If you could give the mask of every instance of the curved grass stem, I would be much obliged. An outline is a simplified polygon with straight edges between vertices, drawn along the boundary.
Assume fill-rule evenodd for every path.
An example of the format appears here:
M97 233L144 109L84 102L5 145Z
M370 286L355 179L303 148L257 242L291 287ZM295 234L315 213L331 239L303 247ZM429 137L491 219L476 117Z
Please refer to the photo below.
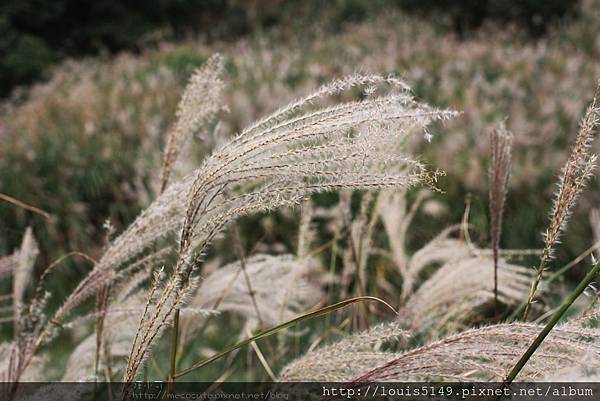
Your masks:
M388 308L397 313L393 307L383 300L379 298L370 296L361 296L348 299L307 313L276 326L261 332L249 338L231 346L227 347L222 351L206 359L202 360L183 370L173 374L173 379L183 376L203 367L221 358L234 351L258 340L272 335L284 329L292 326L303 321L330 313L336 310L355 303L365 301L376 301L383 304Z

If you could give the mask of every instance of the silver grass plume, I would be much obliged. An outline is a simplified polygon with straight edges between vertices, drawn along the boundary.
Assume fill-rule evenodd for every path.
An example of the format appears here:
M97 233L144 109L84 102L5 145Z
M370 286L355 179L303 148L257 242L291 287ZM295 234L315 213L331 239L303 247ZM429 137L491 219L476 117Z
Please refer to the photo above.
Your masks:
M246 259L246 270L252 281L252 289L264 323L274 325L291 318L297 315L320 301L323 294L318 284L320 280L319 265L315 259L299 259L291 255L256 255ZM230 311L254 320L258 319L243 277L240 273L241 267L239 261L218 269L205 278L193 297L190 301L189 305L194 307L207 309L214 308L219 311ZM282 313L281 306L285 306Z
M415 267L415 263L411 263L413 258L408 258L406 247L406 235L409 227L421 204L426 197L428 192L423 190L418 193L416 198L413 203L409 206L406 198L406 191L395 191L397 192L385 191L380 193L377 199L376 208L377 213L382 223L387 236L391 253L393 260L397 267L403 281L401 296L401 300L405 300L413 291L414 285L419 272Z
M428 337L436 336L441 332L456 332L468 326L476 315L482 312L484 307L494 302L495 296L493 283L494 263L491 255L474 251L463 242L450 239L443 243L446 249L430 249L437 255L447 254L451 255L406 301L399 313L398 322L404 327L418 334L427 333ZM499 258L499 275L498 300L504 304L515 305L527 295L532 274L528 268L508 263Z
M493 251L494 271L494 300L496 311L498 306L498 262L501 232L502 232L502 220L509 178L512 149L513 139L513 134L501 126L490 132L490 152L491 156L489 174L489 201L491 233L491 246Z
M34 264L39 251L36 241L32 233L31 227L28 227L25 232L22 241L21 246L19 250L18 263L13 273L13 301L15 308L15 314L17 317L19 311L23 305L25 300L25 292L32 279Z
M208 122L211 117L223 109L222 94L224 87L224 82L221 78L223 71L223 59L218 53L208 59L204 65L199 68L193 73L178 105L176 113L176 122L169 132L163 158L161 176L160 193L164 192L168 184L173 167L182 149L191 136L198 132L200 128Z
M398 343L405 344L410 336L408 332L402 330L395 323L384 323L355 334L349 335L339 341L311 351L287 365L282 371L279 378L280 381L321 381L342 382L371 369L375 366L382 365L389 361L393 357L393 353L381 350L381 346L387 343Z
M383 365L352 379L360 381L502 381L524 348L528 346L541 329L540 325L533 324L514 323L494 325L466 331L406 352ZM534 381L565 366L584 367L589 359L585 357L589 354L596 356L593 365L599 366L600 344L597 340L599 329L586 329L565 324L556 328L546 339L539 350L532 358L520 376L521 380Z
M178 259L169 280L155 300L155 314L150 321L156 324L144 327L143 341L137 345L124 380L128 382L134 379L137 369L151 342L169 320L173 311L185 300L182 294L193 287L192 279L199 264L198 258L218 233L230 222L240 216L295 205L313 193L342 189L356 189L369 190L399 187L408 187L425 182L431 183L435 178L422 164L400 153L403 142L417 128L425 128L431 121L451 118L455 113L448 111L441 111L416 102L404 89L405 85L394 78L356 75L333 83L318 91L319 97L333 94L358 85L386 85L392 89L387 95L309 110L315 97L311 96L277 112L270 117L242 132L212 154L195 173L170 186L149 208L116 242L140 242L145 233L128 238L141 227L148 227L146 219L154 220L159 217L164 227L166 206L170 213L184 213L179 242ZM142 250L139 245L133 249L122 249L131 256ZM182 194L187 201L183 204L170 202L181 199Z
M402 306L397 320L403 327L419 334L428 333L429 337L436 336L441 332L452 332L464 328L487 306L494 300L493 276L494 272L493 251L488 249L480 249L469 243L450 237L452 233L460 229L460 226L450 226L412 255L406 264L406 268L401 270L403 279ZM500 301L508 305L516 304L527 295L532 274L530 269L505 262L504 257L530 253L529 249L511 251L499 250L500 276L503 280L498 289ZM434 266L436 270L423 282L418 281L419 276L427 269Z
M18 389L18 382L28 380L39 381L44 377L40 374L45 358L34 356L35 344L43 326L46 322L43 311L48 298L48 294L43 294L39 297L34 297L27 306L25 299L25 294L32 277L34 265L39 250L31 229L27 228L24 234L20 248L12 255L13 261L13 288L12 297L13 305L14 337L12 342L3 344L0 348L0 399L11 399Z
M25 300L25 295L27 288L30 283L36 258L39 252L37 244L30 226L25 231L19 248L11 255L0 258L0 278L4 275L12 275L13 280L12 293L0 296L0 312L13 312L13 319L0 317L0 323L14 321L15 327L15 332L19 332L18 322ZM7 301L12 301L12 307L2 305Z
M271 256L267 255L256 255L246 260L247 272L253 283L253 289L265 323L273 325L297 315L312 306L322 298L319 267L314 259L297 259L290 255ZM242 316L254 327L257 319L245 282L241 274L240 262L236 262L217 269L205 278L186 306L181 309L181 343L184 347L187 341L193 339L200 326L199 322L211 315L222 312L229 312ZM144 310L148 294L138 284L148 275L147 271L142 271L120 284L113 292L115 296L106 312L106 321L103 336L101 355L107 354L111 363L110 370L114 377L125 370L131 346L138 330L140 313ZM94 357L96 350L96 341L95 334L91 334L78 345L69 359L62 381L91 381L101 379L95 376ZM94 316L84 316L65 325L67 329L79 326L88 320L93 320ZM106 358L100 358L99 372L107 368ZM149 310L145 315L149 315L153 312ZM133 287L138 290L131 293Z
M543 253L534 279L532 283L523 317L527 318L529 312L544 271L549 260L553 258L554 248L566 226L571 213L579 195L592 175L596 165L597 155L591 152L591 146L595 136L595 132L600 116L600 109L597 105L597 97L600 92L600 83L598 89L581 122L576 142L565 165L562 169L558 184L558 190L555 195L549 226L544 234L545 242Z
M454 231L460 230L460 226L454 225L445 229L433 239L413 254L409 259L403 273L401 269L403 281L401 300L405 301L412 294L413 294L418 283L418 278L425 268L433 264L442 264L465 258L472 254L472 250L457 240L449 237Z
M123 277L128 265L160 239L187 226L181 238L192 237L195 248L199 244L207 245L226 223L240 215L268 210L287 205L294 205L313 192L343 189L373 189L415 185L421 182L430 182L436 176L426 170L422 164L390 150L401 143L414 128L427 126L431 121L453 117L454 112L438 110L416 102L408 93L402 91L363 101L345 103L306 112L319 97L326 97L356 86L377 84L403 89L405 85L397 79L378 76L354 75L331 83L316 92L318 96L309 96L265 119L259 124L245 130L211 155L199 169L171 185L120 235L113 241L92 271L77 287L57 312L53 320L62 321L70 310L92 294L103 284ZM290 116L287 120L281 121L283 115ZM304 110L304 114L291 118Z
M293 362L283 369L282 380L375 382L390 381L394 382L413 381L502 381L515 362L541 329L541 325L520 323L494 325L473 329L402 352L382 352L373 358L380 366L366 366L363 354L350 351L327 352L328 346L324 348L328 359L318 356L320 350L316 350ZM534 381L550 375L567 366L574 368L598 368L600 364L600 330L596 328L585 328L567 323L555 328L526 366L520 378L526 381ZM338 370L331 367L344 366L347 369ZM406 335L404 331L398 330L397 334Z

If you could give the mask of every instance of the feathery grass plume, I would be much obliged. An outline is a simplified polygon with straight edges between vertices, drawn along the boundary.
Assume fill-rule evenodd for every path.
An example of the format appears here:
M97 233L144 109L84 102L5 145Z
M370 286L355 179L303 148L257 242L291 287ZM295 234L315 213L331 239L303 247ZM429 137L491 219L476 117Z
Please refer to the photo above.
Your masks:
M26 311L23 311L15 320L15 333L13 341L5 345L3 351L4 355L0 360L0 399L13 399L18 389L19 383L26 380L33 375L33 381L41 381L44 376L34 374L40 370L40 366L42 370L45 358L35 355L37 341L41 333L44 326L47 322L43 312L50 294L47 293L40 297L35 297L28 306Z
M406 233L418 209L428 194L427 190L423 190L418 193L417 197L409 208L406 196L406 191L396 191L398 192L385 191L380 193L377 199L376 208L379 218L383 224L389 243L389 247L392 254L392 258L398 269L403 280L401 296L401 300L405 300L412 291L419 271L410 265L410 260L407 254L406 245Z
M433 239L413 254L408 261L402 277L403 279L401 298L404 302L412 294L413 294L418 283L418 279L420 275L425 269L433 264L439 264L446 263L465 258L472 254L472 250L461 241L448 237L454 232L460 230L460 225L453 225L445 229Z
M179 155L187 140L191 137L216 114L223 109L222 94L224 87L224 82L221 78L224 66L223 59L219 54L215 54L207 60L205 64L194 72L187 85L178 106L176 114L177 120L169 132L162 165L160 193L164 192L168 184L173 167Z
M319 96L310 96L264 120L259 126L266 125L262 132L255 126L247 129L217 150L195 172L172 184L120 235L112 242L93 270L78 286L56 313L53 320L60 321L77 305L96 291L102 284L122 276L123 266L148 249L158 240L185 226L185 236L195 237L194 243L207 245L226 223L237 216L296 204L311 193L342 189L371 189L410 186L435 180L435 174L428 172L422 164L391 150L400 145L409 133L436 120L444 120L454 116L454 112L435 109L417 102L407 92L393 93L363 101L348 102L311 111L305 111L320 97L325 97L361 85L387 85L393 88L404 88L405 84L395 78L356 75L335 81L316 92ZM290 116L287 121L277 123L283 114ZM303 110L304 114L291 118L293 114Z
M502 220L509 178L513 139L513 134L502 125L490 132L490 152L491 156L489 174L489 200L491 235L491 246L493 251L494 271L494 300L496 311L498 307L498 262L501 232L502 232Z
M279 378L280 381L305 381L340 382L346 381L371 369L375 366L382 365L394 357L394 353L381 350L382 344L397 342L406 343L410 337L409 333L401 329L395 323L386 323L377 325L367 330L347 336L339 341L329 345L323 346L309 352L286 366L282 371Z
M402 326L416 333L424 334L428 337L436 336L441 332L455 332L468 326L476 315L484 312L483 308L493 302L495 298L493 281L494 271L494 261L491 255L479 254L467 246L464 242L449 240L446 244L450 248L431 251L439 255L448 254L453 255L423 283L416 292L409 297L399 314L398 319ZM508 305L515 305L527 295L532 275L529 268L507 263L501 257L498 262L500 283L498 287L498 301Z
M263 320L265 324L275 325L291 318L319 302L322 298L323 294L319 286L319 265L315 259L299 259L291 255L254 255L246 260L246 270L248 275L252 280L252 289ZM191 307L206 308L213 308L217 310L234 312L253 320L258 319L257 313L254 307L244 279L240 273L241 266L239 261L218 269L205 278L189 303ZM282 314L281 308L285 300L285 307Z
M139 220L153 215L155 209L164 207L164 200L178 199L177 194L188 194L179 242L178 259L170 278L157 299L151 326L140 327L141 343L135 344L125 381L133 380L152 340L157 337L174 310L184 301L182 294L194 286L189 282L199 265L198 258L218 233L230 222L240 216L295 205L313 193L342 189L358 189L367 190L412 186L422 183L432 183L436 177L420 163L400 153L403 143L415 129L425 127L435 120L443 120L455 116L454 112L435 109L417 102L405 90L405 85L394 78L356 75L345 79L337 80L316 92L320 97L340 92L351 87L364 84L386 86L391 89L387 94L361 101L352 101L314 110L309 109L316 97L311 96L277 112L270 117L242 132L212 154L197 171L183 180L170 186L134 225L148 226Z
M35 260L39 252L39 249L36 241L32 233L32 228L28 226L23 237L18 257L19 261L13 273L13 299L16 317L24 302L25 294L27 288L30 283L32 276Z
M302 204L300 221L298 233L298 241L297 250L296 254L300 259L308 255L311 244L314 239L316 233L312 224L312 220L314 216L315 210L312 200L309 198L304 200Z
M356 376L352 380L362 382L371 381L502 381L516 360L539 332L542 326L534 324L518 323L493 325L469 330L402 353L398 356L392 356L387 363ZM522 372L520 379L526 381L535 381L566 366L579 367L600 367L600 342L598 341L600 330L596 328L583 328L565 324L555 328ZM587 355L592 355L593 359L589 361Z
M589 106L581 122L576 142L565 165L562 169L558 184L558 190L555 195L550 223L544 235L545 239L544 250L532 284L522 318L527 319L532 304L544 271L549 260L553 258L554 247L559 239L561 233L565 228L572 210L581 192L590 178L596 166L597 155L591 152L591 146L594 139L594 134L600 118L600 109L597 105L597 97L600 93L600 82L593 100Z
M67 368L61 380L69 382L78 381L93 381L106 379L98 373L104 371L109 360L110 366L111 378L116 379L122 376L127 364L127 358L139 324L139 316L145 310L148 294L146 289L141 290L124 298L117 295L110 303L104 312L100 312L80 317L64 325L64 329L73 329L96 318L99 313L103 313L105 320L100 350L98 350L97 333L93 333L82 340L72 352L67 363ZM190 307L183 308L181 312L183 317L198 320L219 312L213 310ZM114 293L120 293L125 286L122 285L114 289ZM101 355L100 359L94 360L97 354ZM146 311L148 315L152 311Z

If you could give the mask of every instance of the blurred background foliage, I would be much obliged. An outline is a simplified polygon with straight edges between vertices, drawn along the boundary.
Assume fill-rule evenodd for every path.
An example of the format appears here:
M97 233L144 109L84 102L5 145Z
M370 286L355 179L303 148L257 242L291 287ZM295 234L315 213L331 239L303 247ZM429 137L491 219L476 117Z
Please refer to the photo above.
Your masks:
M441 15L447 22L447 27L466 37L483 24L491 20L501 24L514 23L524 28L533 36L542 35L550 25L563 19L577 17L577 1L539 0L504 1L500 0L374 0L370 1L356 0L308 1L298 0L149 0L141 2L134 0L118 0L85 2L74 0L30 0L14 1L4 0L0 6L0 95L5 96L17 85L24 85L49 76L49 68L67 57L74 57L115 52L127 49L138 51L147 43L160 39L176 40L194 34L201 34L211 38L234 38L274 27L287 30L292 34L300 29L308 31L316 28L339 32L347 23L365 20L385 11L401 10L428 17Z

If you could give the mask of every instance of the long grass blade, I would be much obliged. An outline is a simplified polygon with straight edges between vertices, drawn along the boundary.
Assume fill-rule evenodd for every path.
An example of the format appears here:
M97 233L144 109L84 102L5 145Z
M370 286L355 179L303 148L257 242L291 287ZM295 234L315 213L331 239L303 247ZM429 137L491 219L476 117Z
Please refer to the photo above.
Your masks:
M174 378L178 378L203 367L221 358L234 351L260 339L270 336L280 331L295 325L301 322L315 318L356 303L366 301L375 301L381 303L394 312L397 313L393 307L385 301L379 298L370 296L361 296L348 299L307 313L264 331L257 334L252 337L226 348L222 351L206 359L200 361L185 369L174 374Z

